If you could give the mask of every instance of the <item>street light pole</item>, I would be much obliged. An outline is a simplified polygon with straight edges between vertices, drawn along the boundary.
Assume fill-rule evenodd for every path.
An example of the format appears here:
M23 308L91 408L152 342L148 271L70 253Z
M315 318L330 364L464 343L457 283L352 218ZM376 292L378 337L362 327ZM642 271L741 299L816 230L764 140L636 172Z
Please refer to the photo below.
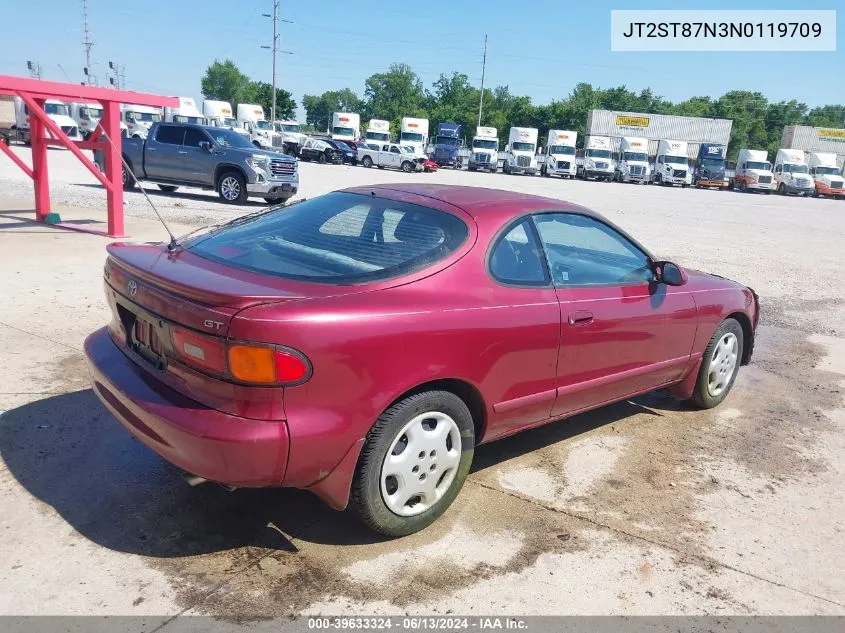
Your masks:
M487 45L487 34L485 34L484 45L483 62L482 69L481 86L479 107L478 124L479 128L481 126L482 120L483 97L484 91L484 84L486 67Z

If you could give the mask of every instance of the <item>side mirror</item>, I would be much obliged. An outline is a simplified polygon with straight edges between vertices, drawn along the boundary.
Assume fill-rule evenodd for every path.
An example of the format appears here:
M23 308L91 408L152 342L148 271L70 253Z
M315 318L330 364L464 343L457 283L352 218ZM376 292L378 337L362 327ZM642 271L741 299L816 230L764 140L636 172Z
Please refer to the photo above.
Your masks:
M211 153L213 147L211 142L207 141L202 141L199 143L199 147L204 151L208 153Z
M687 283L688 279L686 272L679 266L673 262L665 261L658 261L653 263L653 269L658 281L667 285L674 286L681 286Z

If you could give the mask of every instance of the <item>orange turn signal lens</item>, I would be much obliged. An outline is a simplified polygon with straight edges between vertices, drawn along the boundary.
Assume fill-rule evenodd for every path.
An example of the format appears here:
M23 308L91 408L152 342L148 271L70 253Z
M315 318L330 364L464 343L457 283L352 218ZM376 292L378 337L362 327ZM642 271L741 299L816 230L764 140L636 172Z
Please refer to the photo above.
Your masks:
M231 345L228 351L229 370L232 377L242 382L263 383L267 384L276 382L276 374L274 350L269 347L265 347L242 345Z

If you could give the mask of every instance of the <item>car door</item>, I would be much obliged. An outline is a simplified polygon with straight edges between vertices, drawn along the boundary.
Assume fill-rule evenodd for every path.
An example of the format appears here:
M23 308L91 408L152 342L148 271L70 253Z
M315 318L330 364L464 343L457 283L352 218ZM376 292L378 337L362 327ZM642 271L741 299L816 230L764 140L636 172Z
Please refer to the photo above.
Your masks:
M181 168L181 157L182 145L184 137L185 127L178 125L160 124L155 133L146 140L145 147L144 167L148 178L156 180L171 180L176 181L180 180Z
M213 185L213 176L219 156L214 153L220 153L219 149L206 132L198 128L188 127L185 131L183 146L180 150L182 181L203 185ZM211 152L200 146L205 143L211 143Z
M531 217L526 215L502 229L489 250L486 264L492 287L488 290L492 307L479 317L497 324L491 334L491 342L479 349L480 356L491 359L482 389L489 395L492 414L487 423L486 438L492 439L549 420L556 396L561 314L559 304Z
M557 377L557 396L552 415L559 416L590 408L678 380L688 368L697 325L697 311L692 295L682 286L671 286L655 281L650 257L630 238L598 218L569 212L535 214L534 219L560 303L562 328Z
M402 160L403 156L398 146L394 145L389 145L388 161L389 159L388 166L398 169L401 165Z

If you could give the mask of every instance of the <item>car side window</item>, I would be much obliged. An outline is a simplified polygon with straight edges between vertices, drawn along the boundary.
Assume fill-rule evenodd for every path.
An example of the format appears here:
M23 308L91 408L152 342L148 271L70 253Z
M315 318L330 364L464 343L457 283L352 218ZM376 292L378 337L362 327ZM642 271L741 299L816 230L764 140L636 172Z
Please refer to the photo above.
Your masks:
M625 236L597 219L574 213L546 213L533 216L550 267L553 281L556 286L617 286L642 284L654 281L654 275L647 255Z
M184 137L185 128L180 126L160 125L157 130L155 140L160 143L167 144L181 145Z
M185 131L184 144L185 146L194 147L200 147L200 142L210 142L210 138L201 130L194 128L187 128Z
M400 151L397 146L393 146L390 148L390 152L395 154L399 154L400 152Z
M506 284L534 286L545 286L549 284L548 272L542 256L530 218L525 218L506 231L497 241L491 251L489 261L489 269L491 274L496 280Z

